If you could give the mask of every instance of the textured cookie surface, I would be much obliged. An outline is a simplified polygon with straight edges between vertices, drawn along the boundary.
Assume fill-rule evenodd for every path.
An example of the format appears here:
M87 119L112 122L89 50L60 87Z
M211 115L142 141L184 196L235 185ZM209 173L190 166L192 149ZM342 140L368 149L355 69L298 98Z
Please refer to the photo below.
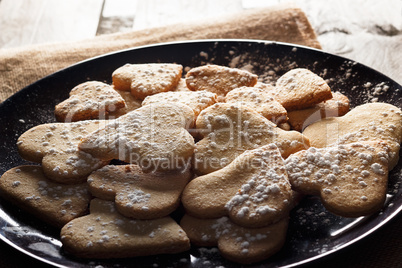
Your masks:
M148 64L127 64L115 70L112 75L113 83L114 87L118 90L130 91L132 95L139 99L143 99L147 96L172 90L177 86L180 80L183 68L181 65L164 63L159 64L155 63Z
M218 96L223 97L230 91L236 88L244 86L254 86L257 82L257 76L247 71L243 70L216 65L206 65L190 69L186 76L186 82L187 86L190 90L197 91L204 90L212 92L217 94Z
M179 82L176 87L171 90L171 91L180 92L186 91L190 91L190 90L187 86L185 78L181 78L179 81Z
M305 194L319 195L324 205L327 209L335 214L346 217L356 217L368 215L379 210L383 206L386 196L388 176L388 148L386 143L377 141L364 142L333 146L319 149L315 148L311 148L296 153L290 156L286 161L286 167L292 187L296 190Z
M187 185L183 193L182 202L187 212L191 215L201 218L216 218L228 215L232 221L242 226L249 227L259 227L266 226L275 222L287 215L293 204L293 192L289 183L283 160L278 149L275 144L270 144L257 149L247 151L239 156L231 163L223 169L196 178Z
M124 99L126 106L120 109L112 111L110 111L106 117L108 119L115 119L121 116L141 107L142 100L138 99L131 94L131 92L119 90L114 90Z
M275 143L281 151L282 156L286 158L290 154L308 147L310 141L298 132L294 131L285 131L277 127L270 121L252 109L242 106L226 103L218 103L202 111L198 117L196 123L196 127L203 137L200 141L196 143L195 158L195 169L198 174L206 174L217 170L229 164L235 158L246 150L257 148L270 143Z
M245 264L254 263L266 259L270 257L281 249L285 241L288 224L288 218L285 218L274 224L261 228L245 228L232 223L229 218L225 217L214 219L201 219L190 216L186 214L182 219L180 224L189 237L192 244L205 247L218 246L220 253L226 258L232 261Z
M32 128L27 131L20 136L17 143L19 153L24 159L42 164L43 170L45 174L49 179L62 183L75 183L85 181L87 176L93 171L104 165L105 162L82 151L78 150L78 144L84 136L102 127L102 126L108 122L99 120L83 121L72 123L54 123L39 125Z
M0 181L0 193L2 197L7 199L44 221L60 228L73 219L83 215L87 212L88 205L90 201L90 195L87 189L86 183L71 185L60 184L50 180L44 176L42 169L38 166L19 166L9 170L2 175Z
M183 171L159 172L152 172L144 173L140 167L136 165L108 165L94 172L88 177L88 183L90 192L95 196L101 199L115 201L116 208L123 216L139 219L151 219L160 218L168 215L174 211L179 205L181 193L190 179L192 175L189 168Z
M282 104L288 111L307 108L326 100L331 99L332 97L331 89L323 79L309 70L301 68L297 68L289 71L279 78L276 84L276 91L274 98Z
M277 101L273 99L272 94L268 91L261 88L255 87L241 87L233 90L228 93L225 98L225 102L230 103L235 103L238 105L243 105L252 109L258 112L266 118L276 124L279 124L287 121L287 112L285 108Z
M392 155L389 161L389 167L390 171L398 162L400 145L402 141L402 113L399 108L390 104L382 103L371 103L358 106L353 109L342 117L328 118L322 120L314 123L306 128L302 133L310 139L312 147L322 148L335 143L351 143L359 141L380 140L386 141L391 150Z
M101 200L96 198L91 201L90 210L90 214L73 220L66 224L61 231L61 240L64 248L69 252L79 257L88 258L122 258L163 254L170 254L183 252L189 249L190 245L188 237L179 225L171 217L166 217L153 220L135 220L127 218L118 213L114 206L114 202Z
M344 95L339 92L332 92L333 98L315 105L313 107L301 110L290 111L288 114L288 122L294 130L301 131L311 124L322 119L330 117L336 117L345 115L349 110L350 106L349 99Z
M103 119L112 111L116 111L125 107L125 100L109 85L101 82L93 81L89 81L81 84L73 88L70 93L70 97L64 101L56 105L55 110L55 115L57 120L63 122L69 122L93 119Z
M146 97L142 103L143 106L152 104L156 104L161 102L180 103L184 104L188 106L193 109L196 118L202 110L216 103L217 102L217 98L216 94L211 92L205 91L176 91L174 92L169 92L161 93L154 95Z
M179 169L185 166L192 157L194 149L194 140L187 129L192 127L194 120L194 113L192 109L185 105L177 103L160 103L157 105L147 105L109 122L106 126L82 138L79 148L84 151L94 156L105 160L118 159L130 163L140 165L143 169L154 170L170 170Z

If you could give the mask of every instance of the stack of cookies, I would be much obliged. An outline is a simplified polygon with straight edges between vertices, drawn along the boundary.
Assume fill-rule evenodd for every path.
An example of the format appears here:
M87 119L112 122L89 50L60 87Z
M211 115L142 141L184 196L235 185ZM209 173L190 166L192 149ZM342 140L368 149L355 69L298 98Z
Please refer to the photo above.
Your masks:
M398 162L399 148L402 141L402 113L399 108L385 103L364 104L349 111L349 100L344 94L332 91L323 79L307 69L299 68L287 72L273 85L258 82L258 76L248 71L216 65L208 65L191 68L183 75L183 66L171 63L127 64L113 71L111 85L96 81L85 82L72 89L69 98L55 106L55 115L58 123L43 124L30 129L19 137L17 144L21 157L41 165L19 166L8 171L0 178L0 192L2 196L48 223L61 228L60 239L66 251L80 258L122 258L186 252L191 246L217 246L221 255L231 261L247 264L265 260L280 250L285 241L290 212L304 195L319 195L326 209L335 214L346 217L356 217L375 213L383 206L386 194L388 173ZM179 209L180 216L173 219L170 215Z

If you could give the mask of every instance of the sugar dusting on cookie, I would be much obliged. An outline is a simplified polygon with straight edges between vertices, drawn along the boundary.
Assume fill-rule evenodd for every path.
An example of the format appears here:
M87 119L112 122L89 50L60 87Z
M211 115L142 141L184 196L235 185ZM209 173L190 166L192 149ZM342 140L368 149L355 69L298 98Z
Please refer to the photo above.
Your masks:
M171 217L166 217L153 220L135 220L124 217L117 212L114 206L114 202L97 199L92 199L90 209L90 214L72 221L63 227L61 231L61 239L65 248L77 256L85 258L106 258L146 256L160 254L171 254L181 252L188 250L190 246L188 238L179 225Z
M307 150L299 152L291 156L285 161L287 170L291 184L296 190L306 194L320 195L321 199L328 210L338 215L346 217L356 217L364 215L368 215L378 210L383 205L386 195L388 172L387 144L380 141L370 141L340 145L324 148L310 148Z
M78 144L83 136L100 127L104 122L95 119L94 121L83 121L72 123L56 123L39 125L28 130L19 137L17 144L20 155L25 159L35 162L42 163L44 172L51 179L63 183L81 182L88 174L104 165L104 162L97 158L93 157L89 154L78 150Z
M253 163L258 165L260 169L259 174L255 174L248 182L242 185L240 189L232 199L226 204L225 208L230 211L236 207L240 207L235 217L254 217L254 216L277 212L277 207L270 204L266 204L266 201L276 195L284 195L282 189L290 190L290 185L287 179L286 173L283 166L279 166L273 163L281 162L281 156L275 144L270 144L269 146L271 150L261 150L258 152L254 151L254 156ZM288 202L290 201L284 198L283 202Z

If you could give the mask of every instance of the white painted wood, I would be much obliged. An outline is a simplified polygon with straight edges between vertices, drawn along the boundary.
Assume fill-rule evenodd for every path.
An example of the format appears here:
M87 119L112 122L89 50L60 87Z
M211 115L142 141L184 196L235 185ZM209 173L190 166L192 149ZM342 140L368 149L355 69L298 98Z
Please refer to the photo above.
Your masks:
M148 28L168 25L176 23L187 23L195 20L206 19L235 12L242 11L242 7L241 0L171 0L167 1L161 0L149 0L147 1L138 1L137 11L134 22L133 29L138 30Z
M84 1L78 0L71 0L67 1L61 0L2 0L0 4L0 47L4 48L46 42L63 41L72 41L91 37L95 36L101 11L103 0L88 0Z
M304 10L317 34L323 49L325 51L349 58L369 66L389 76L398 82L402 84L402 66L400 63L402 60L402 0L388 0L384 1L370 0L356 0L352 1L344 0L328 0L324 1L306 0L300 0L295 2Z
M97 34L98 35L121 32L129 31L132 29L135 15L137 7L137 0L105 0L101 18L100 17L99 24Z
M327 0L323 1L313 0L277 0L277 2L284 3L293 3L299 6L306 14L315 31L324 51L343 56L354 60L369 66L389 76L398 82L402 84L402 0L386 0L382 1L374 0ZM276 0L242 0L243 8L256 8L270 5Z
M104 2L104 6L102 14L103 17L123 17L134 16L136 12L138 2L140 2L137 0L105 0Z

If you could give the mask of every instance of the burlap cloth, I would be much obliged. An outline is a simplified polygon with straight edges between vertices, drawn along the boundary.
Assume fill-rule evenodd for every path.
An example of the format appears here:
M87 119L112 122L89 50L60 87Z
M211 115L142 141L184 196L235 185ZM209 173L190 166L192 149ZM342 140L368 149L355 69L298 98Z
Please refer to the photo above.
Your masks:
M0 101L3 101L17 91L37 80L45 76L79 61L95 56L122 49L143 45L162 42L197 39L232 38L258 39L280 41L320 48L320 45L312 28L304 13L298 8L287 6L279 6L263 9L245 11L239 14L191 24L179 24L172 26L101 36L77 42L63 43L56 43L9 49L0 49ZM402 217L400 216L371 236L349 248L319 262L313 267L402 267L401 243L402 233L401 229ZM42 267L47 265L38 262L0 241L0 267Z

